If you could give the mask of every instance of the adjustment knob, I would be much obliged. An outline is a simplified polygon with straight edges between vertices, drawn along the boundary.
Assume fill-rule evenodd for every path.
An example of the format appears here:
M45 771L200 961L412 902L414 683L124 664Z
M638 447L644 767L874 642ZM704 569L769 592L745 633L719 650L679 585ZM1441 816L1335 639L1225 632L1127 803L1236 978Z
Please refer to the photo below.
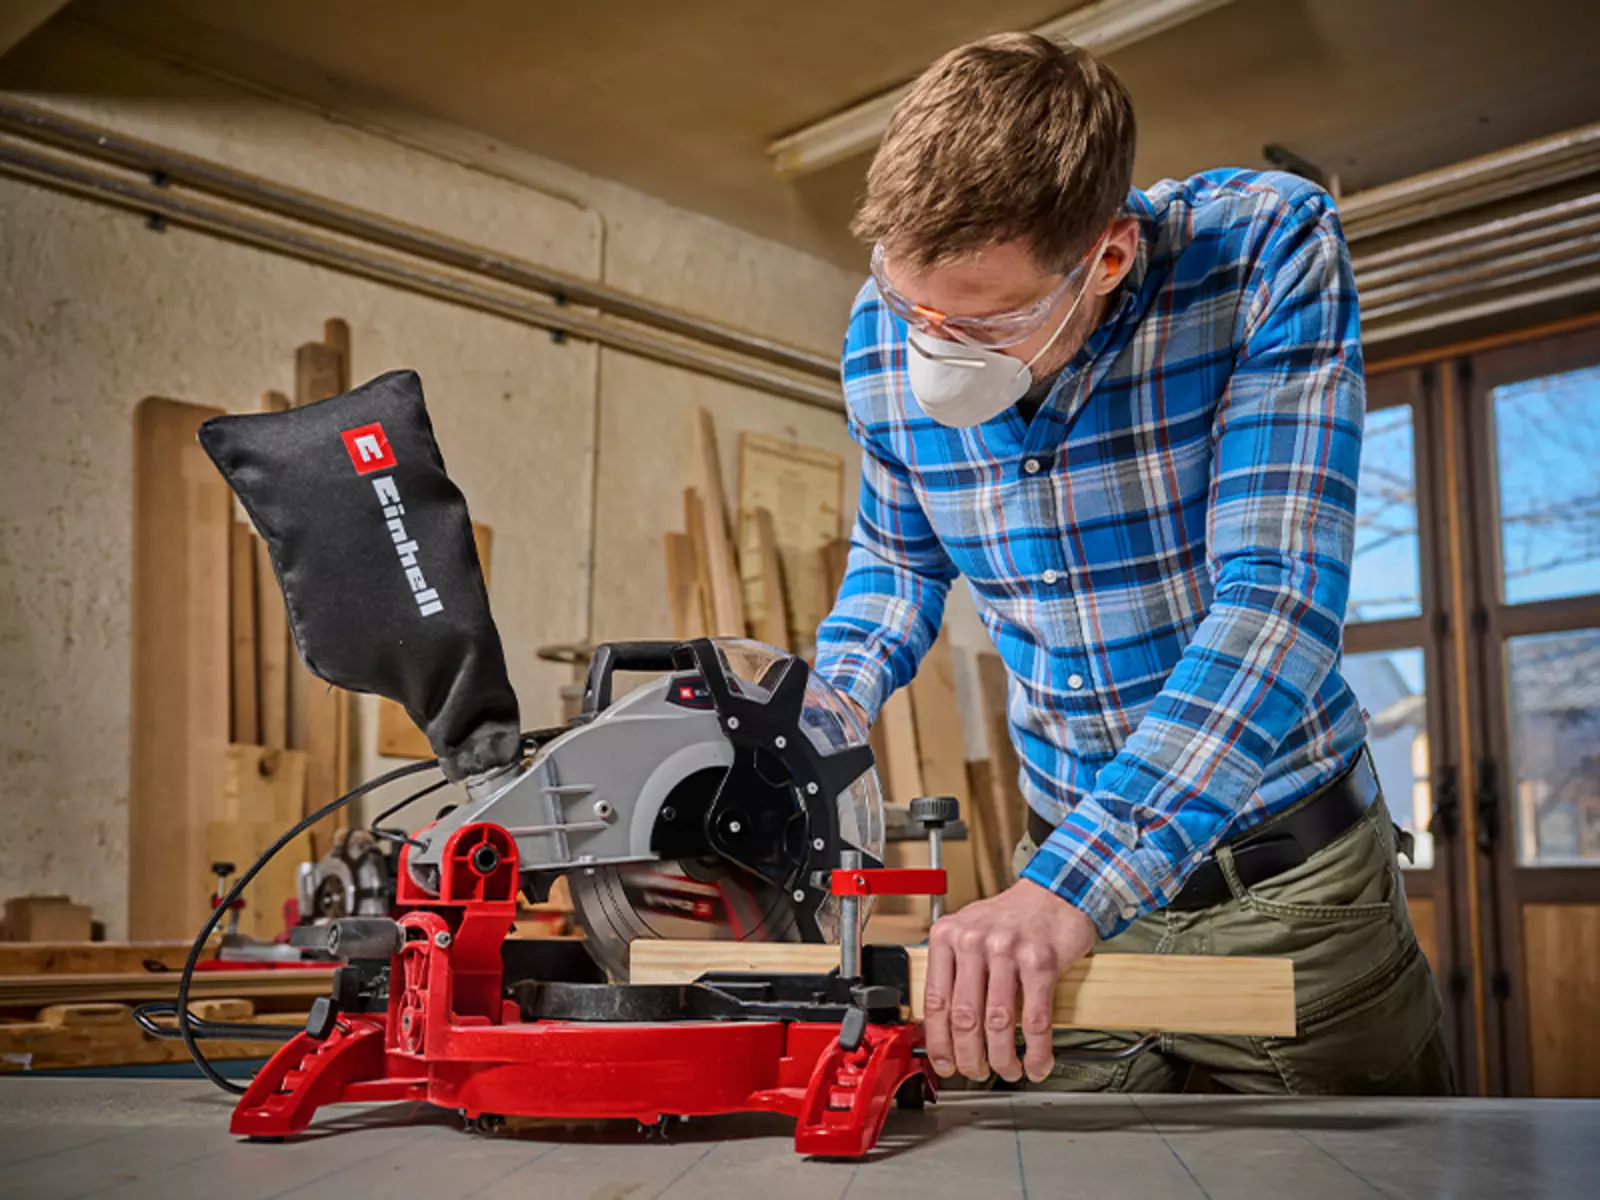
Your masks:
M959 815L959 802L954 796L926 796L914 798L909 805L910 817L927 828L941 828L945 825L958 819Z

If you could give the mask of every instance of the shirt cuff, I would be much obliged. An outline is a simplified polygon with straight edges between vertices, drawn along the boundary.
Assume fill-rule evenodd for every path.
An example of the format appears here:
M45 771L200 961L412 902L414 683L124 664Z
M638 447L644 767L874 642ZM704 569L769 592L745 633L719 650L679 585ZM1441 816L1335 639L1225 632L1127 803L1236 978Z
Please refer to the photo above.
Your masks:
M878 712L894 689L893 672L887 665L869 656L851 653L828 656L820 656L814 672L860 705L866 716L869 726L875 722Z
M1085 800L1052 832L1021 873L1022 877L1056 894L1088 916L1104 939L1114 938L1138 918L1163 906L1167 899L1138 871L1130 845L1114 831L1119 822L1092 800Z

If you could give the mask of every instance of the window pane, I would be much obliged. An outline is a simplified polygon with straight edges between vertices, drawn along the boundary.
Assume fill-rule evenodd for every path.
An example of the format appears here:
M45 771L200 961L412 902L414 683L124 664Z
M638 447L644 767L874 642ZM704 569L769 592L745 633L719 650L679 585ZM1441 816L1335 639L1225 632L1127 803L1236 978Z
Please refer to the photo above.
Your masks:
M1408 865L1402 857L1402 866L1431 867L1433 862L1433 839L1428 827L1432 808L1423 650L1419 649L1345 655L1343 673L1368 716L1370 748L1393 820L1416 836L1415 862Z
M1358 487L1357 524L1347 620L1352 622L1416 616L1422 612L1419 563L1418 519L1412 407L1403 405L1367 414Z
M1600 367L1594 367L1495 388L1492 392L1499 480L1501 550L1504 598L1510 604L1600 591L1600 424Z
M1511 747L1519 860L1524 865L1600 865L1600 629L1510 638L1506 650L1510 688Z

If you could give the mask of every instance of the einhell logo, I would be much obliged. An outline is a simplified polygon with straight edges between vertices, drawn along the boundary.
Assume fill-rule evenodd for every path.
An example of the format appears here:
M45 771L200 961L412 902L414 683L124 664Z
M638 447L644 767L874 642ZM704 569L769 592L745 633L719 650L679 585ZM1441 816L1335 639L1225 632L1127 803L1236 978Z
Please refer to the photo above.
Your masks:
M444 610L437 591L429 586L417 560L418 543L408 536L404 523L405 508L394 477L386 474L371 481L402 569L421 615L426 618ZM341 436L357 473L363 475L396 467L397 461L380 424L372 424L343 432Z
M397 463L382 427L378 422L346 431L341 434L347 451L358 474L365 475L381 470L393 469Z

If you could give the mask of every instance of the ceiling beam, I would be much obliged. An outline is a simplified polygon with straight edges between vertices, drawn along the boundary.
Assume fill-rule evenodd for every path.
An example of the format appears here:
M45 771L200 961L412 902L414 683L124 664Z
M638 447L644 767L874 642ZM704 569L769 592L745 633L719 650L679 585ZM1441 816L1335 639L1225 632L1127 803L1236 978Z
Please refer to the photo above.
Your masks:
M68 0L6 0L5 4L0 4L0 57L7 53L67 5Z
M1150 37L1232 2L1228 0L1097 0L1035 28L1032 32L1054 39L1063 39L1101 56ZM784 178L810 174L873 148L882 136L894 108L910 88L906 85L881 93L776 140L766 148L776 173Z

